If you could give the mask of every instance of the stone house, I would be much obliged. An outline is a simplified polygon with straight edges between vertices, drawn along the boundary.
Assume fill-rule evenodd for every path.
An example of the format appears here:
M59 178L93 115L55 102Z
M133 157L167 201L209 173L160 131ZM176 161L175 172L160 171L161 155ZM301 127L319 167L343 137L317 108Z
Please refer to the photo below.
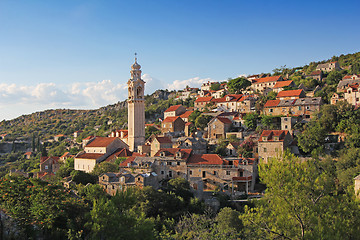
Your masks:
M164 115L164 119L168 117L172 117L179 116L186 112L185 106L184 108L182 105L176 105L169 107L166 111L165 109Z
M294 126L297 122L297 118L295 117L288 116L286 117L281 117L281 130L288 130L290 133L291 135L293 132L293 128Z
M59 135L54 136L54 140L56 141L60 141L65 139L66 136L62 134L57 134Z
M209 91L212 85L214 84L218 84L218 82L213 82L207 81L209 82L206 82L202 84L200 89L203 91Z
M192 135L191 128L195 125L191 122L186 122L184 129L185 135L186 137L190 137Z
M280 76L272 76L268 77L265 77L252 80L252 83L251 88L256 92L263 92L267 89L271 89L275 86L278 81L283 81L283 78Z
M296 89L298 90L288 90L282 91L277 94L276 99L282 100L293 99L297 99L306 97L306 96L305 92L301 89Z
M354 190L356 198L360 199L360 175L359 175L355 177L354 180Z
M80 130L79 131L75 131L73 134L73 137L76 138L80 136L80 134L84 131Z
M161 123L161 133L163 134L171 132L172 133L179 133L183 131L184 131L185 126L185 122L179 116L176 116L172 117L168 117L164 119Z
M323 103L320 97L315 97L313 98L305 98L282 100L268 100L264 106L263 111L263 115L276 116L300 115L306 118L311 118L314 113L320 110L320 107Z
M40 162L40 172L44 173L44 172L48 173L52 173L54 174L59 170L60 166L59 159L60 161L59 157L55 157L53 156L51 157L41 157Z
M208 124L208 138L213 139L218 139L221 137L225 138L226 136L226 132L229 132L232 126L232 122L229 118L223 117L214 117Z
M211 100L214 98L211 97L199 97L195 100L194 105L194 110L204 111L206 107L207 104L211 104Z
M169 148L165 149L161 149L155 154L154 159L155 159L154 166L155 171L158 176L159 180L164 179L168 179L175 178L179 177L186 178L187 174L187 162L192 153L192 149Z
M315 71L314 71L310 74L305 77L307 77L312 78L320 82L322 80L323 76L323 74L321 70L317 70Z
M259 158L260 158L266 163L268 162L269 158L279 156L283 151L289 147L293 140L291 134L286 130L263 130L258 142L258 152Z
M352 105L356 106L360 104L360 98L359 87L360 85L358 84L352 84L354 85L349 85L349 86L344 94L344 99L349 103Z
M341 98L339 93L334 93L331 98L330 101L331 104L334 105L338 102L340 101L344 101L345 100L342 96Z
M152 135L146 142L145 144L149 144L151 149L149 156L154 156L160 149L165 148L171 148L173 144L172 140L169 137L165 136L158 136Z
M326 63L322 64L318 64L318 67L317 65L316 70L324 71L325 72L329 72L333 70L339 70L341 69L339 64L336 60L335 62Z
M193 154L205 154L207 151L207 141L202 138L188 137L179 137L181 138L177 138L175 143L173 143L173 148L187 149L191 149Z
M116 137L95 137L88 142L84 148L84 150L76 155L74 159L74 166L75 170L85 171L86 172L90 172L94 169L95 165L103 161L117 150L120 148L124 148L129 149L128 145L120 139Z
M100 175L98 179L99 179L99 185L103 187L108 194L113 196L116 195L117 191L121 191L125 190L130 187L138 187L142 188L146 186L150 186L154 188L154 189L158 189L159 185L158 183L157 176L154 172L149 172L147 173L134 174L126 173L105 173Z
M238 155L237 151L239 146L240 146L240 143L238 142L229 142L226 147L226 152L227 156L238 156Z
M284 87L294 87L296 86L294 82L291 80L287 80L289 81L280 81L276 82L276 83L273 88L272 90L277 93L278 93L284 90Z
M358 84L360 84L360 75L346 75L346 77L345 75L341 81L340 80L337 86L337 91L338 93L342 92L346 92L347 89L349 85Z
M24 155L26 159L29 159L34 155L33 152L26 152Z
M189 120L189 116L195 111L186 111L186 112L180 115L179 115L184 122L187 123Z

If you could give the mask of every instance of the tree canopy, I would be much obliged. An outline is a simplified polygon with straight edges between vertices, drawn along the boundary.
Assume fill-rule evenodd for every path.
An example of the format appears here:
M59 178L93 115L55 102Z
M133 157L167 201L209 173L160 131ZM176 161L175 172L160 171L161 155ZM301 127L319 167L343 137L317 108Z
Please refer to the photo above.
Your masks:
M251 82L245 78L243 77L239 77L237 78L231 79L229 80L227 85L230 93L232 93L236 94L240 93L248 87L251 86Z

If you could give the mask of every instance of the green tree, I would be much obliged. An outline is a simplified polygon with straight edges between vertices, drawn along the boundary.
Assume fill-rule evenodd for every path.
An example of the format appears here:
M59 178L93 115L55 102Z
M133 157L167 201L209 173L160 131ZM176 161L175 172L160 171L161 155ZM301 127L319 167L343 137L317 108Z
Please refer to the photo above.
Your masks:
M104 173L111 172L118 172L119 170L119 166L117 164L109 162L103 162L99 164L96 164L92 172L92 174L98 176Z
M241 216L244 226L244 234L246 239L355 239L359 239L359 209L358 204L353 199L353 195L336 195L335 180L333 174L320 162L312 160L303 161L287 153L280 158L271 159L268 164L259 164L259 175L262 183L266 184L267 188L264 198L256 202L256 206L252 208L248 207L245 208L245 214Z
M145 130L145 139L147 139L153 134L157 135L161 133L161 131L155 127L153 126L148 126L150 127L146 127Z
M195 121L195 126L198 128L202 129L202 130L207 127L207 125L212 118L212 116L208 115L201 115L197 117Z
M338 84L338 82L342 79L342 75L339 71L335 70L331 71L328 75L326 79L326 83L330 85Z
M220 83L215 83L211 85L210 90L216 91L220 89Z
M257 125L258 117L259 117L257 113L249 113L244 116L245 124L245 126L250 129L256 129Z
M310 123L306 124L305 129L302 133L298 135L298 144L302 151L306 153L310 153L315 150L319 150L321 151L323 150L323 146L325 142L325 138L327 133L327 130L317 121L311 121Z
M229 80L227 85L230 93L236 93L236 94L240 93L248 87L251 86L251 82L245 78L243 77L237 77L239 78L231 79Z

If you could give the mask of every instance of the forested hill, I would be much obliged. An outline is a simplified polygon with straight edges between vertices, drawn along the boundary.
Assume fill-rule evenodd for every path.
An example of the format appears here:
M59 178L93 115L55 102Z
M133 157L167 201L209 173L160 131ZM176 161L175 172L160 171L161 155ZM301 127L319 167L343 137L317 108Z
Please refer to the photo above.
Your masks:
M110 130L122 128L126 128L127 120L127 106L126 101L123 101L94 110L72 110L66 109L48 110L27 115L24 115L12 120L0 122L0 134L11 134L10 140L28 138L35 134L45 138L51 137L58 134L71 135L74 131L83 130L85 135L106 135ZM316 94L323 98L326 103L336 89L337 82L346 74L360 74L360 52L357 53L335 56L330 59L316 62L311 62L307 65L301 67L289 68L283 66L279 68L275 68L272 75L281 75L294 81L298 85L303 83L306 87L313 88L317 85L321 84L323 88ZM172 105L181 103L187 106L191 106L193 102L175 102L175 98L176 92L170 92L163 90L157 90L151 95L146 96L146 120L152 122L159 118L164 110ZM308 78L303 77L313 72L318 64L329 62L330 61L338 61L343 71L334 73L328 77L328 80L320 83Z
M110 105L94 110L81 110L59 109L42 111L27 115L23 115L15 119L0 122L0 134L10 134L8 140L23 139L28 139L34 135L38 135L43 139L47 139L59 134L71 135L76 131L82 130L84 135L97 135L99 136L106 135L110 130L122 128L126 128L127 120L127 105L126 100L115 104ZM160 116L164 110L175 103L174 100L175 95L173 92L169 92L162 90L157 90L151 95L146 96L146 115L147 119L152 120Z

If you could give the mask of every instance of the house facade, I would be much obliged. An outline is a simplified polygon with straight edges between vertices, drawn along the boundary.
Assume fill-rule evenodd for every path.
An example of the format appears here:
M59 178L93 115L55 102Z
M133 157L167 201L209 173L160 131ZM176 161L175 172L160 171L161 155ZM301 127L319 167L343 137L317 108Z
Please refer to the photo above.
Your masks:
M269 158L280 156L283 151L290 145L293 140L291 134L286 130L264 130L262 133L258 142L258 152L259 158L263 160L265 164L266 163L268 162Z

